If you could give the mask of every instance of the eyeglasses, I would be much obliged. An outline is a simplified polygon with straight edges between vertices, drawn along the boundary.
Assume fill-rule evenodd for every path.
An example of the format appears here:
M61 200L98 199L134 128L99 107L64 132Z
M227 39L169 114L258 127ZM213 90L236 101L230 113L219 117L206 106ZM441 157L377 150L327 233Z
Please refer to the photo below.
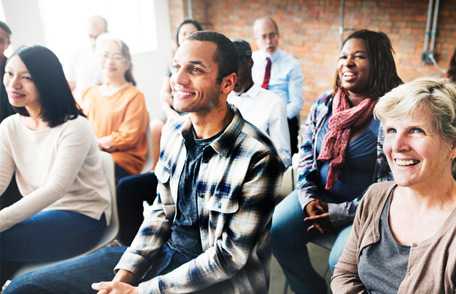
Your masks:
M116 53L116 54L103 53L105 54L101 54L101 58L104 60L110 59L115 61L118 62L125 60L125 57L120 54Z

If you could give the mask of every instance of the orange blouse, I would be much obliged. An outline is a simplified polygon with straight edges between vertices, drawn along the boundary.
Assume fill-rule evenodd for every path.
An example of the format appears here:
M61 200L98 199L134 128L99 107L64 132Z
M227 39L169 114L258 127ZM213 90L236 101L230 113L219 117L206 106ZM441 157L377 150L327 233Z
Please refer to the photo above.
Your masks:
M116 92L109 96L103 96L100 90L100 86L94 86L89 88L82 96L79 102L84 112L94 128L97 137L112 136L112 146L114 150L111 152L114 162L131 174L138 174L143 168L148 153L146 132L148 128L149 118L146 106L144 94L134 86L130 84L121 88Z

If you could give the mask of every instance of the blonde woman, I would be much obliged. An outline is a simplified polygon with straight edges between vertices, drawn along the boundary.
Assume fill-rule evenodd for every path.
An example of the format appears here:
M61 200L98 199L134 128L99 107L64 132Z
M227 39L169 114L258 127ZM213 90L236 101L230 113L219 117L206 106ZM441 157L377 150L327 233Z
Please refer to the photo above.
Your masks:
M367 191L357 212L353 225L353 230L343 254L336 266L331 285L333 293L455 293L456 258L456 183L451 172L456 154L456 86L449 81L428 78L414 81L395 88L380 99L375 108L374 113L382 123L385 136L383 149L394 177L394 181L374 185Z

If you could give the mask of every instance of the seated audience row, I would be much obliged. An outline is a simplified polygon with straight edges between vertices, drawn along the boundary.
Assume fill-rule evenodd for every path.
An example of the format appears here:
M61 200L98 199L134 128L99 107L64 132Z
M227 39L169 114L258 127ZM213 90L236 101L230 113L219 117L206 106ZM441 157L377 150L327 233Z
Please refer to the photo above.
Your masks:
M269 242L295 293L325 293L325 283L312 268L306 249L307 242L334 242L329 261L331 271L336 267L332 284L334 294L369 291L386 293L454 291L452 278L455 267L451 256L456 190L451 172L454 157L456 89L448 80L422 79L403 85L396 71L391 42L384 33L362 30L352 33L344 40L338 62L334 89L320 97L314 104L305 125L300 153L298 188L274 209L277 189L283 169L291 163L286 106L276 95L254 84L252 77L252 52L249 44L241 40L230 42L222 33L196 32L179 39L180 30L170 83L169 110L189 115L175 115L164 127L159 161L154 173L128 177L141 171L148 151L146 133L149 122L144 96L135 86L129 48L120 40L105 34L98 38L97 47L103 84L88 88L79 99L81 109L75 102L57 57L43 46L21 48L7 61L4 79L7 92L0 99L8 100L18 114L6 118L0 125L0 196L6 196L5 188L17 178L21 198L13 203L0 203L0 274L0 285L13 274L15 266L64 259L84 253L98 241L110 220L109 190L101 166L100 149L111 153L115 162L121 227L120 242L131 247L114 246L17 277L4 293L90 293L90 286L101 293L132 292L264 293L268 288L270 249ZM278 25L269 17L254 22L264 30L271 29L278 35ZM145 199L154 205L144 212L145 219L142 225L142 203ZM418 269L409 277L404 274L412 263ZM410 207L417 212L412 218L403 214ZM373 182L395 180L368 188ZM12 114L2 106L2 117ZM184 25L202 29L188 20ZM447 77L453 78L451 66Z
M174 59L175 71L171 78L173 97L173 109L189 114L166 124L162 134L161 155L155 171L158 180L157 195L152 208L146 212L144 221L130 247L111 247L18 277L6 289L5 293L90 293L91 287L101 293L177 293L181 292L216 293L267 293L269 281L269 264L271 253L269 246L271 222L278 184L284 167L270 140L265 134L243 119L238 110L227 103L227 96L235 87L238 62L236 50L231 41L221 34L213 32L196 32L185 40L177 50Z

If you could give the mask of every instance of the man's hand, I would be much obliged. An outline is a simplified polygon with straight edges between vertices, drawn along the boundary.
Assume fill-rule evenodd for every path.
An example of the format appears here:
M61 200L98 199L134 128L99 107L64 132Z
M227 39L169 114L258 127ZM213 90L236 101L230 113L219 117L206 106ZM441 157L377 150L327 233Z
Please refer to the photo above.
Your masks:
M304 219L305 222L309 222L311 223L306 231L316 230L322 234L328 233L331 229L331 225L329 220L328 205L324 202L318 199L314 199L305 206L305 210L306 216Z
M93 283L92 285L92 289L97 290L97 294L137 294L139 290L135 287L127 283L115 281L111 281L113 282L103 282Z

